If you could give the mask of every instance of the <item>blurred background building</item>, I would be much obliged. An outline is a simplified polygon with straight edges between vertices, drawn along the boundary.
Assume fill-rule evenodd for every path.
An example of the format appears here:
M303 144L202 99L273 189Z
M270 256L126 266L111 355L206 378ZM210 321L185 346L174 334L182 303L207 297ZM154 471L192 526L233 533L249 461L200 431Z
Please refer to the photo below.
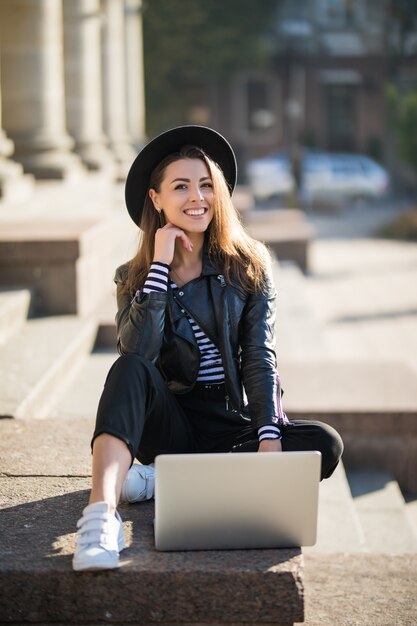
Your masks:
M387 165L400 185L405 183L405 164L400 162L395 136L396 131L388 94L389 88L402 97L417 90L417 3L413 0L279 0L256 3L223 3L216 0L206 4L185 2L172 3L177 9L181 5L187 12L187 18L179 11L175 30L166 29L160 15L171 11L166 0L150 1L144 17L147 81L148 125L155 130L182 122L211 124L227 135L235 146L242 165L249 160L281 149L295 153L300 147L365 154ZM167 100L177 104L168 111L163 106Z
M1 125L0 154L0 198L13 199L13 194L22 195L22 170L38 179L70 179L89 172L102 172L112 179L123 178L138 146L143 143L145 130L142 50L141 0L1 0L0 5Z
M417 5L415 0L265 0L261 3L213 0L206 2L183 0L71 0L4 0L0 1L1 135L0 198L12 194L13 179L19 178L19 194L23 193L22 169L38 178L66 179L81 171L100 172L122 179L135 151L148 138L173 125L184 123L210 124L225 134L235 146L239 158L241 183L245 181L246 163L252 159L285 150L295 162L303 149L366 154L388 167L398 185L416 182L409 158L403 158L404 146L399 145L397 134L410 135L399 128L398 113L402 101L417 90Z

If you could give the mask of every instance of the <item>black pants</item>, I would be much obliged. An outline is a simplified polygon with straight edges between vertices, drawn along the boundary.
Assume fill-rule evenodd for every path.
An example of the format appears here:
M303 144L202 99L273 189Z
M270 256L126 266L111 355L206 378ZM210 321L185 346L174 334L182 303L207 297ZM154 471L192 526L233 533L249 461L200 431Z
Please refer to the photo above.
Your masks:
M158 454L169 453L256 452L259 444L248 415L226 408L224 385L208 385L199 382L190 393L175 395L168 389L158 369L150 361L132 354L120 357L110 369L99 404L93 440L100 434L108 433L124 441L130 450L131 456L146 464L151 463ZM343 451L343 443L338 433L330 426L321 422L306 420L295 420L282 427L282 451L319 450L322 455L322 478L328 478L336 468Z

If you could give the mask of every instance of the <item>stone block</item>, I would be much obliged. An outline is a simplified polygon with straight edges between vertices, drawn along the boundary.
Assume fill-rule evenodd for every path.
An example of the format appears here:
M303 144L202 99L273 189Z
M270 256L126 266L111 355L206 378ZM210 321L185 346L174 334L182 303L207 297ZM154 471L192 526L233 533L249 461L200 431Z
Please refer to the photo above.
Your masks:
M285 209L283 210L260 210L246 211L243 215L245 224L251 236L265 243L280 260L291 260L298 264L303 271L308 271L308 251L309 245L315 234L313 226L307 221L303 212L295 209Z
M0 476L21 477L75 476L80 477L89 477L91 473L91 455L90 442L94 428L95 414L85 418L73 417L66 419L54 417L38 420L30 419L26 420L0 419Z
M18 334L5 344L1 351L0 362L0 417L45 417L52 401L65 386L67 381L77 370L80 364L90 352L95 340L97 327L93 319L81 319L74 316L58 316L54 317L30 320Z
M21 289L0 290L0 344L4 343L12 336L20 330L26 321L29 310L31 295L29 290Z
M87 501L88 480L77 478L4 478L0 479L2 502L0 513L1 544L0 581L2 592L0 600L0 622L116 623L153 624L292 624L303 619L303 597L304 591L302 575L303 558L299 549L230 551L159 552L154 548L153 533L154 502L119 507L126 530L128 548L123 553L119 571L74 573L71 569L71 555L73 551L76 521Z
M344 460L347 468L364 468L385 469L393 474L403 490L417 493L417 377L413 370L403 363L396 362L338 361L325 360L313 362L291 361L280 363L280 372L284 391L284 406L290 419L316 419L330 424L341 434L345 445Z
M390 472L403 490L412 493L417 493L417 437L404 434L397 435L394 430L389 434L381 435L361 431L359 426L356 433L345 433L340 429L345 444L344 461L347 468L355 470L361 470L368 469L386 471Z
M130 235L130 227L124 215L113 214L102 218L68 219L55 220L51 219L5 222L2 226L0 238L0 284L5 285L30 287L33 292L33 310L36 315L69 314L87 315L93 313L112 282L115 268L114 255Z
M368 430L374 425L374 432L380 432L382 427L391 431L393 425L391 421L401 415L396 426L397 430L404 419L404 428L413 428L412 433L417 434L417 422L406 415L417 414L417 375L410 367L400 362L383 362L373 361L320 359L308 361L300 360L280 360L279 368L283 386L285 390L285 407L292 412L334 412L339 414L360 413L362 423L366 420ZM366 413L374 415L376 411L382 416L377 421Z
M372 554L333 554L329 555L309 554L305 558L305 579L306 597L305 626L410 626L416 622L416 581L417 555L408 554L396 555Z

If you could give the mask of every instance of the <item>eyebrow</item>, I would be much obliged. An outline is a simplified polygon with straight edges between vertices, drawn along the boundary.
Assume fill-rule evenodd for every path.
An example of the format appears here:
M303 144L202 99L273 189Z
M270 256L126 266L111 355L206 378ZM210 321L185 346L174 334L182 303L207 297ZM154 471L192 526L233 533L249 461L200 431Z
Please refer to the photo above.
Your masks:
M175 182L181 181L182 182L191 182L191 180L187 178L176 178L171 181L171 184ZM207 176L200 178L200 182L201 182L205 180L210 180L212 179L208 176Z

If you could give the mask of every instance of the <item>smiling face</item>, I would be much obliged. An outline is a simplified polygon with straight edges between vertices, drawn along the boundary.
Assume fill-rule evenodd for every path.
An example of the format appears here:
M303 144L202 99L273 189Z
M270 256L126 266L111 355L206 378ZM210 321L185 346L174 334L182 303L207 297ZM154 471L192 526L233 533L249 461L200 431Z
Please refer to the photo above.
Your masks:
M205 232L213 217L213 186L208 168L202 159L195 158L183 158L169 164L166 168L159 190L150 189L149 194L157 211L162 209L166 220L188 233L194 233Z

